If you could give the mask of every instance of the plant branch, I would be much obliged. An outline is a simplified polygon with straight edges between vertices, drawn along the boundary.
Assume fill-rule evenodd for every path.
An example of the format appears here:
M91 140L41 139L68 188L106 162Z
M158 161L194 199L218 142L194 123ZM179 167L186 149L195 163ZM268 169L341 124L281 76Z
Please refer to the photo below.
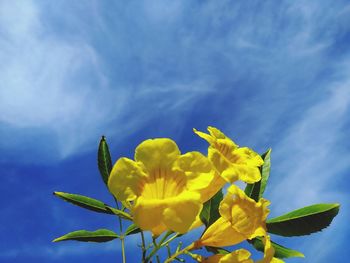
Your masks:
M125 243L124 236L121 237L122 252L122 257L123 263L126 263L125 248Z
M163 241L165 241L167 237L173 233L173 231L169 231L167 232L166 232L164 236L162 238L158 244L157 245L156 240L154 237L153 240L154 247L153 249L150 253L146 258L145 262L148 262L159 250L161 248L167 243Z
M195 243L191 243L190 245L179 251L175 253L170 257L166 260L165 259L164 263L169 263L176 259L178 256L186 253L191 250L195 248Z

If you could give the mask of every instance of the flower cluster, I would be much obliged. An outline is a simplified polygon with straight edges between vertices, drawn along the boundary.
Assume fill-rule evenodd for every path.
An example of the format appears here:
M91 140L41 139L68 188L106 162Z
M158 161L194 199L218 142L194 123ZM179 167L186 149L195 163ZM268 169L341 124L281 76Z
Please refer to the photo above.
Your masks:
M282 258L303 257L302 253L282 246L270 240L270 233L286 237L306 235L319 231L328 226L339 211L339 204L317 204L302 208L272 219L268 219L270 202L263 198L270 171L270 150L261 155L246 147L240 147L217 128L208 127L208 134L194 129L194 133L210 144L206 155L196 151L181 153L176 143L168 138L148 139L137 145L133 159L121 157L113 166L105 136L101 139L98 152L98 166L103 180L116 202L116 207L86 196L55 191L55 195L73 204L92 211L117 216L119 223L119 234L107 229L99 229L95 231L78 230L56 238L55 242L69 240L93 242L105 242L120 238L122 249L122 262L126 263L125 240L128 236L140 233L142 263L161 262L161 256L164 262L184 261L183 257L199 262L214 263L282 263ZM245 240L262 253L259 259L254 261L251 256L251 252L241 246ZM194 234L188 236L191 242L182 249L182 242L178 242L175 252L173 244L183 235L190 232ZM203 229L201 235L192 230L199 227ZM239 185L246 185L244 190L237 185L236 181L240 181Z
M260 181L261 177L259 168L263 163L262 157L247 147L240 147L227 137L219 130L213 127L208 127L209 134L194 130L196 134L207 141L209 145L207 157L196 151L181 154L177 145L173 140L166 138L148 139L136 147L134 159L120 158L116 163L113 168L108 181L108 187L118 200L124 203L130 210L134 223L143 230L151 231L154 236L158 236L168 230L184 234L202 223L199 216L205 202L210 199L227 184L229 184L226 195L221 202L219 208L220 217L212 224L208 226L202 236L192 244L191 250L206 246L211 247L222 247L231 246L256 237L265 237L265 257L261 262L270 262L274 253L267 234L265 221L269 212L268 208L269 202L262 198L257 202L250 198L237 186L233 184L237 179L250 184ZM241 249L225 255L216 255L206 258L196 258L203 262L254 262L249 257L249 251Z

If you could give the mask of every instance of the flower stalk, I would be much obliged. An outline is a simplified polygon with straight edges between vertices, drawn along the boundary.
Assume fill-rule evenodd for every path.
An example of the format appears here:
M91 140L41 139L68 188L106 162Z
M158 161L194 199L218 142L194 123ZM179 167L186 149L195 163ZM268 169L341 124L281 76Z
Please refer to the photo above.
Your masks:
M195 248L194 243L191 243L191 244L184 248L176 252L172 255L166 260L165 259L164 263L169 263L176 259L179 256L183 254L185 254L191 250Z

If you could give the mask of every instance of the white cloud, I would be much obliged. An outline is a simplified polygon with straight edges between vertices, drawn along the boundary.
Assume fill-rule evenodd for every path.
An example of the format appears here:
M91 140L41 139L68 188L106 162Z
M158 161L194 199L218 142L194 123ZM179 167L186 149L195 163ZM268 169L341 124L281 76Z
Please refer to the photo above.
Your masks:
M304 113L300 121L294 124L288 131L283 140L275 146L274 157L279 167L278 171L281 177L279 178L274 195L282 204L288 200L292 206L298 206L305 205L305 202L312 202L324 200L324 190L327 190L327 185L335 181L340 180L343 173L349 166L348 162L350 154L342 148L341 139L343 135L343 128L347 119L346 117L349 113L350 103L350 95L348 91L349 83L333 85L329 91L327 97L312 107ZM282 197L277 198L280 193L280 189L284 189ZM296 189L300 194L295 194Z
M1 89L0 94L0 120L4 126L8 126L8 132L4 134L6 141L2 145L12 145L18 143L16 139L12 138L13 130L38 128L49 131L55 135L52 139L58 142L58 151L60 156L64 157L73 153L78 149L82 152L85 148L94 147L100 135L105 133L114 134L126 134L136 130L159 111L171 113L180 112L190 107L192 102L208 92L208 84L198 80L184 82L179 80L164 87L157 84L153 86L142 84L136 88L130 85L111 82L103 72L104 62L92 45L84 37L78 36L66 38L53 31L44 19L43 12L49 12L49 9L45 9L34 2L28 1L18 2L14 5L7 1L1 2L0 31L3 37L0 43L0 57L3 62L0 66ZM110 122L115 127L121 127L116 131L111 131ZM168 13L180 6L167 7ZM95 12L95 16L101 15Z
M349 160L350 154L344 145L344 130L350 110L350 95L349 91L350 81L329 84L327 97L312 106L303 114L302 118L289 129L285 135L284 140L274 146L272 173L274 184L270 186L268 196L272 201L271 209L274 216L305 206L317 203L338 203L343 204L341 208L340 213L330 228L321 234L315 234L319 237L303 238L303 249L309 257L307 262L329 262L326 260L344 240L347 226L347 216L350 212L345 204L349 198L349 194L336 188L346 181L347 172L350 168Z

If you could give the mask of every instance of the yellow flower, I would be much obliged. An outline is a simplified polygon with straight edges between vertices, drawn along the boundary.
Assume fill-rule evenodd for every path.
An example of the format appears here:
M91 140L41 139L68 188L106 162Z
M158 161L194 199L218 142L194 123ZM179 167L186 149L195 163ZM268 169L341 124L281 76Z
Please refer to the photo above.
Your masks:
M199 262L206 263L253 263L253 261L254 260L250 259L250 252L244 249L240 249L227 254L217 254L209 257Z
M150 230L155 235L159 235L166 230L171 230L175 232L184 233L188 231L192 224L198 221L198 215L204 202L210 199L218 190L210 184L220 181L219 176L208 159L199 152L191 152L181 155L176 143L170 139L166 138L159 138L143 141L135 150L135 161L127 158L120 158L114 166L109 177L108 186L111 192L115 195L118 200L130 202L130 207L134 222L143 230Z
M209 158L223 178L225 178L228 182L232 183L237 180L241 180L247 183L253 183L258 181L262 178L258 167L263 164L262 158L250 148L244 147L239 148L231 139L225 136L226 135L216 128L208 126L209 134L198 131L194 128L194 132L200 137L206 140L210 145L208 149L208 156Z
M257 202L245 195L245 193L235 185L231 185L228 189L228 192L220 204L219 210L221 217L211 225L208 228L200 239L195 244L196 247L207 246L221 247L235 245L247 239L251 239L258 236L266 236L266 218L269 212L268 208L269 202L262 198Z
M200 262L205 263L254 263L254 262L250 257L250 252L244 249L240 249L227 254L217 254L200 261ZM281 260L273 257L275 252L275 251L271 244L270 237L266 236L264 240L265 246L264 251L264 255L263 259L256 261L256 263L282 263L285 262Z

